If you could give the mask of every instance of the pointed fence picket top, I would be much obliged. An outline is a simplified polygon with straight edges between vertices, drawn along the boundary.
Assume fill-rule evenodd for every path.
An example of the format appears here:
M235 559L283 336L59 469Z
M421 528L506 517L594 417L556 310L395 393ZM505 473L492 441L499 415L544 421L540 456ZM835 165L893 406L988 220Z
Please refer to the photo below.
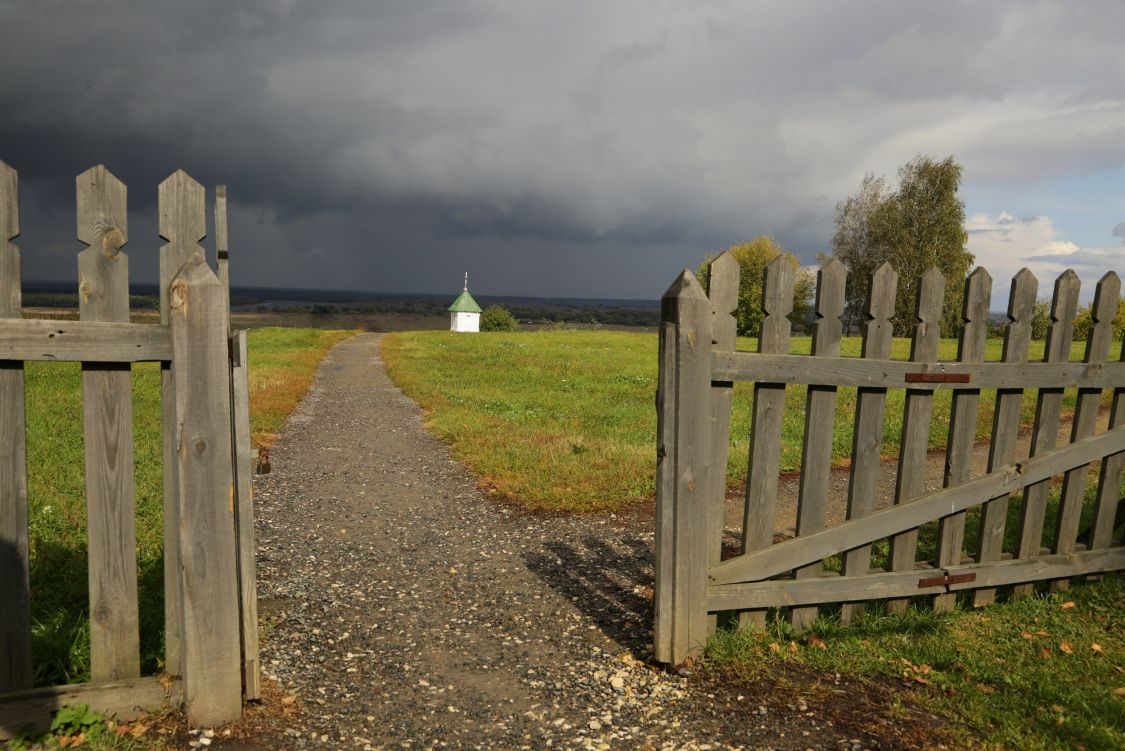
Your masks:
M82 363L83 424L87 497L88 571L90 607L90 672L93 681L114 681L139 677L140 669L133 461L133 422L130 366L126 363ZM127 241L127 187L101 164L76 177L77 238L89 247L78 254L80 321L129 323L128 256L120 250Z
M1077 311L1080 282L1073 270L1067 269L1055 282L1051 310L1052 323L1048 331L1043 362L1058 363L1069 361L1073 334L1073 323ZM1025 488L1016 557L1024 560L1040 555L1049 484L1046 480ZM1040 388L1038 394L1030 452L1032 457L1051 452L1057 446L1064 388ZM1020 596L1032 593L1033 587L1027 584L1016 584L1013 595Z
M1029 269L1023 268L1013 277L1007 311L1009 323L1005 329L1002 362L1017 365L1027 362L1032 332L1032 323L1038 286L1038 281ZM1015 461L1021 415L1023 388L997 389L988 462L988 472L993 472ZM984 504L981 516L978 562L989 563L1001 560L1009 505L1009 495L1005 494ZM973 603L977 608L994 602L996 590L992 587L974 590Z
M229 399L230 375L226 367L229 324L226 313L225 288L198 252L180 270L169 289L177 434L175 441L180 514L178 529L183 591L182 663L187 717L192 726L213 726L237 719L241 713L242 685L238 582L233 495L231 420Z
M942 487L951 487L968 481L971 475L973 447L975 443L980 394L980 388L954 389L952 400L946 455L946 469ZM978 267L969 276L965 284L962 317L964 323L960 336L958 350L958 362L975 363L983 361L988 327L988 309L991 298L992 278L983 267ZM959 565L963 556L965 525L965 513L957 513L939 520L936 557L938 567ZM956 603L956 594L946 593L935 597L934 608L938 611L952 610Z
M5 614L0 619L0 693L30 688L33 676L30 638L28 516L25 430L24 367L21 361L0 360L0 425L16 429L0 429L0 602L4 603ZM18 178L15 169L0 160L0 319L22 318L20 249L10 241L19 236Z
M771 545L780 458L780 441L785 395L785 383L755 383L748 470L743 520L743 553ZM787 316L792 312L795 271L789 257L780 254L767 264L764 274L761 323L758 351L765 354L787 354L789 347L791 324ZM740 613L740 622L744 625L765 626L765 611Z
M159 251L161 324L170 324L169 292L170 285L184 264L197 252L202 256L203 250L197 243L205 237L205 197L203 187L182 170L177 170L158 186L159 235L168 242ZM181 671L182 586L179 564L179 481L176 474L178 467L172 431L165 430L163 436L164 547L164 575L169 594L165 599L165 662L167 672L178 675ZM165 362L162 366L161 381L163 425L177 425L174 388L170 365Z
M837 390L836 386L810 385L807 389L807 402L796 527L798 537L824 528L831 469ZM847 270L843 263L833 257L818 271L812 343L812 356L839 357L840 350ZM818 607L793 608L790 617L793 626L800 629L811 625L818 615ZM797 579L823 575L822 562L795 571Z
M895 505L907 503L925 492L926 468L929 452L929 430L932 418L933 392L926 389L906 389L895 499ZM936 266L930 266L921 277L917 296L916 325L913 334L910 360L914 363L933 363L937 361L945 282L944 276ZM917 551L918 529L912 529L891 538L889 555L891 571L908 571L914 568ZM887 602L888 609L894 612L905 612L910 601L903 599L894 599Z
M655 594L655 652L661 661L677 663L688 657L698 656L708 635L706 581L710 547L708 536L713 529L712 515L707 510L707 497L715 485L708 479L711 460L710 371L712 306L695 277L686 269L663 296L660 341L660 372L658 388L657 504L656 561L658 576Z
M1102 366L1107 361L1113 336L1113 321L1117 313L1121 289L1120 279L1115 272L1109 271L1098 281L1091 309L1092 325L1088 334L1083 362L1094 367ZM1060 507L1056 520L1053 549L1057 555L1075 551L1086 489L1089 465L1085 464L1065 472L1061 493ZM1079 389L1072 423L1071 442L1094 435L1101 404L1102 390L1098 388ZM1051 588L1056 591L1068 587L1065 579L1052 582Z
M716 564L721 560L723 538L727 475L725 470L729 457L729 437L734 383L715 383L711 390L712 452L712 466L716 469L708 474L713 481L709 489L707 502L709 510L710 527L708 531L709 563ZM710 262L708 278L708 295L711 306L711 333L712 351L734 352L737 342L737 322L734 315L737 308L740 276L740 264L728 250ZM708 631L715 629L716 619L712 613L708 619Z
M847 519L852 521L872 513L881 462L887 388L862 387L857 391L856 412L847 506ZM898 275L889 263L884 263L871 275L866 311L867 323L863 338L862 355L864 359L890 359ZM844 577L868 573L871 562L871 545L864 545L845 552L842 570ZM862 614L864 607L862 603L845 603L840 611L843 623L850 623Z

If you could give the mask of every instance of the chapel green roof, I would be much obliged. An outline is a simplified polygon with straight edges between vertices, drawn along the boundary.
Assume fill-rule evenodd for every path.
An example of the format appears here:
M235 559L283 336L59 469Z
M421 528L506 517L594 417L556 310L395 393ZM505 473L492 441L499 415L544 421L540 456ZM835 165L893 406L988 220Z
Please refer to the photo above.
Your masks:
M480 313L483 311L466 288L452 304L448 309L450 312Z

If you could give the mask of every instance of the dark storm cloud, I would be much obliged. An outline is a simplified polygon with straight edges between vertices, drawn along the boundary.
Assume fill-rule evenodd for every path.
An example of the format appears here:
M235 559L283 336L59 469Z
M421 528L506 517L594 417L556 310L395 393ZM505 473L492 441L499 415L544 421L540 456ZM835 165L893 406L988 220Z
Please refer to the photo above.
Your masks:
M856 189L864 172L889 173L918 152L958 155L972 180L1026 180L1125 164L1125 61L1114 30L1125 27L1125 6L1112 3L823 3L625 2L617 3L449 2L6 2L0 0L0 156L21 171L27 274L56 277L73 263L73 175L101 161L130 185L133 276L153 272L155 185L179 166L207 185L230 185L236 282L425 291L455 289L462 270L472 270L479 292L653 297L679 266L696 264L704 253L770 231L808 263L827 246L835 202Z

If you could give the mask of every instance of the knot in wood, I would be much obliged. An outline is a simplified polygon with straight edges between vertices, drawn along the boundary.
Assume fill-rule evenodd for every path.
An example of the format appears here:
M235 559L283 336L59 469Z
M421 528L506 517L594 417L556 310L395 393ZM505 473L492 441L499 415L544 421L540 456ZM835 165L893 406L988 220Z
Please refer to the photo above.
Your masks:
M187 312L187 303L188 295L186 283L181 280L176 280L170 285L169 296L169 305L172 310L176 311Z
M200 455L206 452L208 445L206 438L200 435L193 437L192 446L196 454Z
M115 259L119 254L121 249L125 243L124 233L118 227L109 227L104 230L101 239L103 254L106 258Z
M101 603L91 612L91 617L94 622L101 624L105 624L109 623L112 615L111 609L106 603Z

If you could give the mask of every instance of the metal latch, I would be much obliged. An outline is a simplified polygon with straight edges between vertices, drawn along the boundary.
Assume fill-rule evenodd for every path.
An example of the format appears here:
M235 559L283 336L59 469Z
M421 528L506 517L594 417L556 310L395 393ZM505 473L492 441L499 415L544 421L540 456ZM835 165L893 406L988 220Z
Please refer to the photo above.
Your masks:
M976 580L977 573L970 573L949 575L946 571L943 576L927 578L921 579L918 583L918 588L925 588L939 586L947 586L953 584L972 582Z
M908 383L971 383L971 375L967 373L942 373L920 372L918 373L905 373L905 381Z

